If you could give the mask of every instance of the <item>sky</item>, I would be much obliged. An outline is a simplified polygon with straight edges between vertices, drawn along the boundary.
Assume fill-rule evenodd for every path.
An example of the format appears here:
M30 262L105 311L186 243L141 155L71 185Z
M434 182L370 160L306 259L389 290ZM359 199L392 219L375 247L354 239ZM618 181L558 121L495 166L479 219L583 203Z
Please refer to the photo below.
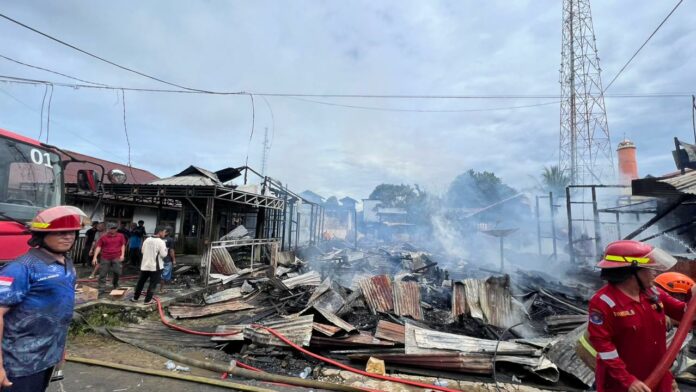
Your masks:
M200 89L257 93L389 95L560 95L562 1L558 0L428 1L149 1L67 1L10 0L0 3L0 13L109 60L171 82ZM222 96L125 91L126 119L132 165L148 170L161 177L171 176L192 164L213 170L246 163L260 170L266 128L270 145L267 173L299 192L308 188L324 196L366 198L379 183L418 184L433 193L443 193L454 177L470 169L492 171L518 190L533 186L543 167L558 163L559 105L556 98L496 99L303 98L254 95L254 113L249 95ZM121 91L55 86L51 100L49 144L120 163L129 162ZM637 144L640 175L658 175L674 171L672 137L693 141L691 98L606 98L606 107L613 148L626 136ZM687 0L681 6L611 87L610 94L695 93L696 4ZM87 80L120 87L172 88L99 61L0 18L0 55ZM603 81L606 85L673 7L675 2L633 1L593 1L592 12ZM0 128L46 140L48 97L41 117L45 87L0 82ZM0 74L67 83L75 81L0 59ZM334 104L396 110L391 111L340 107Z

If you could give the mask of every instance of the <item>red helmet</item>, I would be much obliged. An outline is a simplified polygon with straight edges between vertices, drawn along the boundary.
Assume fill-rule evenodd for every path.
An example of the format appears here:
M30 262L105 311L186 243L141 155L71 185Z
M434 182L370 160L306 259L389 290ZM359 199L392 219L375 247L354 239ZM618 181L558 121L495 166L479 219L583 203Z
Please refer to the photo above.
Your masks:
M87 219L86 214L79 208L71 206L57 206L49 208L38 213L36 217L32 221L29 228L31 231L38 232L76 231L82 228Z
M657 276L654 281L658 285L665 290L671 293L680 294L688 294L695 283L691 278L681 273L675 272L666 272Z
M647 243L631 240L619 240L608 244L605 250L603 259L596 265L601 268L619 268L623 267L634 266L662 271L668 270L676 264L676 259L664 251Z

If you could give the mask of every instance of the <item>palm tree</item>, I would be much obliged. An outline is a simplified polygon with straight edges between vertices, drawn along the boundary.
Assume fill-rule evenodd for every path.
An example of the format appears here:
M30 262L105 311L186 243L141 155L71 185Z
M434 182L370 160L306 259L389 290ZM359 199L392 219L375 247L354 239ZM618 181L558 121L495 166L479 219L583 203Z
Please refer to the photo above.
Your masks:
M546 192L553 192L555 195L560 196L565 194L565 189L570 183L570 179L558 165L548 166L544 166L541 176L542 189Z

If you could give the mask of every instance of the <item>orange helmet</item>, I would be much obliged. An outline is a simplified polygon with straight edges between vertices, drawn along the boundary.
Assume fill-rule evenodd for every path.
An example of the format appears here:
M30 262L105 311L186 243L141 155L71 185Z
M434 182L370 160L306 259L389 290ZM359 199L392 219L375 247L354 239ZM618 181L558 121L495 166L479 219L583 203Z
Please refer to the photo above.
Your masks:
M87 218L86 214L79 208L71 206L57 206L49 208L38 213L36 217L30 222L29 229L34 232L76 231L81 229L86 222Z
M655 283L665 290L671 293L678 294L688 294L695 283L691 278L681 273L675 272L667 272L659 275L655 278Z
M603 259L596 265L601 268L618 268L632 266L662 271L666 271L675 265L677 260L666 252L649 244L632 240L619 240L608 244L605 250Z

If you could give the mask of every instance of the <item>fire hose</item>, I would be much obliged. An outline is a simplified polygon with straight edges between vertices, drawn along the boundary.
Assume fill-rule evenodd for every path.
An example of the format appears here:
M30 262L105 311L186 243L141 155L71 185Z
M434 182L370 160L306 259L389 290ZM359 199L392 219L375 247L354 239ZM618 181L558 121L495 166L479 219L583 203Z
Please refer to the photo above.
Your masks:
M268 332L289 346L300 352L313 358L353 373L380 380L393 382L406 385L443 392L459 392L459 390L399 378L390 376L375 374L360 370L314 353L305 349L291 341L279 332L269 327L257 324L253 324L251 328L262 329ZM157 304L161 320L163 324L173 329L183 332L195 335L210 336L221 336L219 335L210 335L210 332L205 332L193 331L173 324L166 320L159 298L153 297ZM239 332L233 333L226 333L227 335L234 334Z
M671 366L679 352L684 341L693 324L694 318L696 314L696 295L689 301L684 315L681 321L670 346L664 356L646 380L645 383L651 390L655 388L662 379L665 373Z

